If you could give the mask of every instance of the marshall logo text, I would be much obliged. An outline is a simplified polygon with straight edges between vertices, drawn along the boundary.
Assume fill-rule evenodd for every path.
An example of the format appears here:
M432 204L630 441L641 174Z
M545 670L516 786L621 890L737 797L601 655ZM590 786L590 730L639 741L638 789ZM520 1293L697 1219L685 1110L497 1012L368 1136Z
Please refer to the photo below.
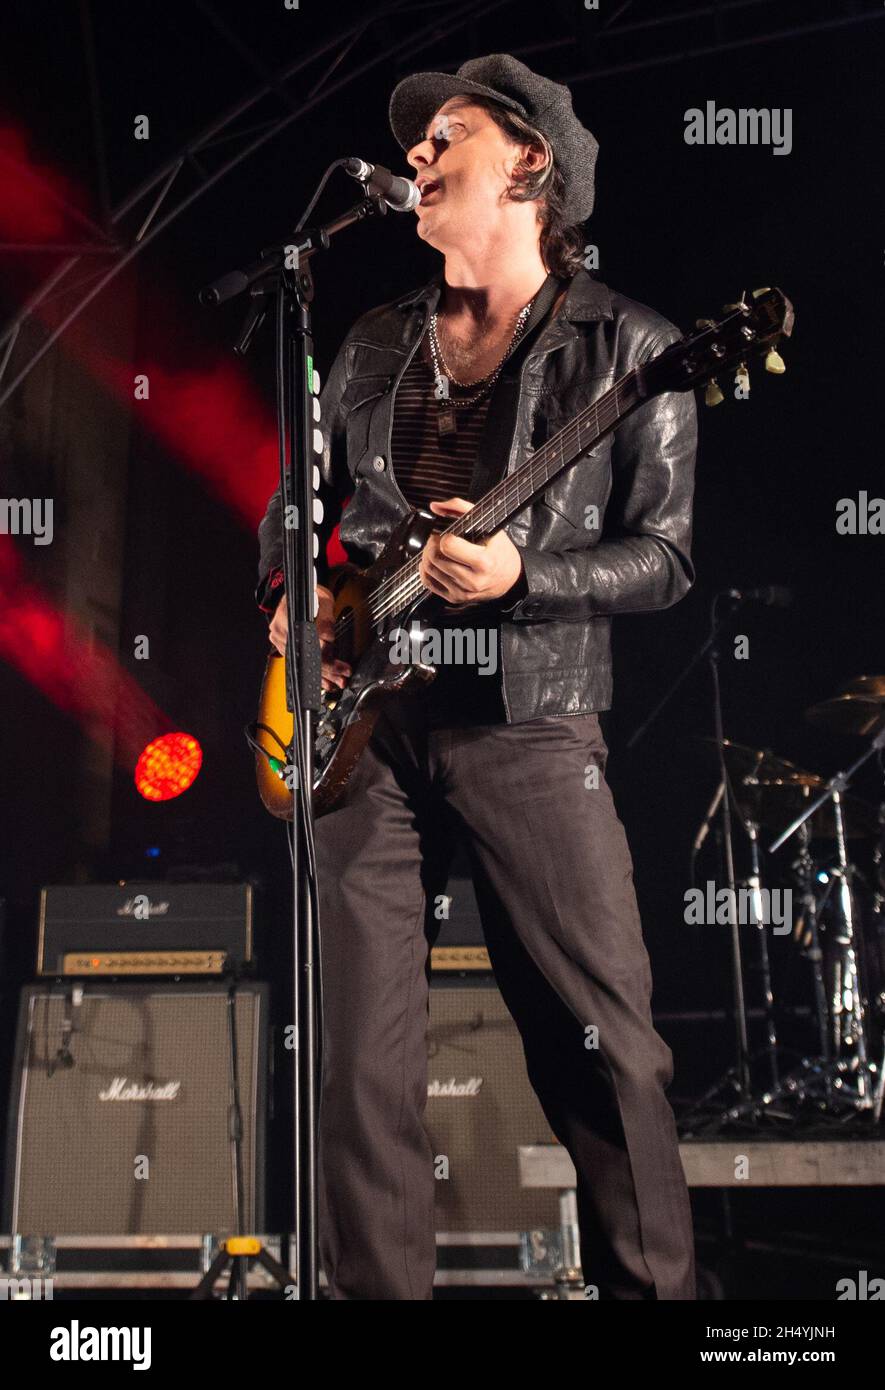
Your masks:
M428 1083L428 1098L455 1097L473 1097L479 1094L484 1078L473 1076L462 1082L456 1082L454 1076L445 1081L434 1079Z
M128 1078L119 1076L114 1078L108 1087L99 1093L99 1101L170 1101L178 1098L181 1085L180 1081L171 1081L161 1085L149 1081L142 1084L130 1082Z

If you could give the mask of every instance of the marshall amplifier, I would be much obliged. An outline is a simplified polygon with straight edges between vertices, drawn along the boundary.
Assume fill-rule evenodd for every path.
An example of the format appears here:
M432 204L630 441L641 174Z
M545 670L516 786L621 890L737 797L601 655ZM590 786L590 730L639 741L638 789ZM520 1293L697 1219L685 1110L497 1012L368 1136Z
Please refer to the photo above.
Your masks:
M41 890L37 973L52 976L199 974L221 974L226 958L235 966L252 961L252 888L251 884L201 883L141 883L129 881L111 885L52 886Z
M431 952L431 967L434 972L460 973L465 972L490 972L491 968L467 857L459 847L456 853L443 900L428 899L428 924L437 934L436 943Z
M518 1157L520 1146L556 1142L528 1080L520 1035L497 989L471 981L464 985L436 983L430 993L428 1096L425 1124L432 1143L436 1176L436 1224L438 1233L516 1233L559 1227L558 1193L520 1187Z
M22 1235L73 1236L236 1233L235 1149L229 1136L232 1092L227 989L219 982L159 985L91 982L27 986L22 992L8 1131L4 1231ZM268 1022L266 986L249 982L235 988L235 1014L242 1138L243 1200L247 1231L264 1229L263 1189Z
M433 925L439 931L431 953L431 968L433 972L461 973L466 972L490 973L491 967L488 952L486 947L472 880L466 875L449 877L443 902L428 902L428 913L441 914Z

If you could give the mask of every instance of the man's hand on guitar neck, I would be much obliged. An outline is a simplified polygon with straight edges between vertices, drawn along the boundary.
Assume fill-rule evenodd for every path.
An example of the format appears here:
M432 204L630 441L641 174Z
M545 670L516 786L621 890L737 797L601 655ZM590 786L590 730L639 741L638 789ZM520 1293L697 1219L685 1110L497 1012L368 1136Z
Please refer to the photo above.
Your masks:
M431 534L421 555L419 574L424 586L447 601L451 605L463 606L498 599L510 594L520 580L523 572L522 556L505 531L501 530L478 545L459 536ZM473 504L461 498L452 498L430 504L430 509L439 517L454 518L471 511Z
M351 673L351 667L346 663L333 658L335 628L334 621L333 594L328 588L318 585L316 590L318 602L318 611L316 621L321 648L322 668L322 686L324 690L344 687ZM285 655L288 631L287 595L283 595L270 622L269 633L271 643L278 653Z

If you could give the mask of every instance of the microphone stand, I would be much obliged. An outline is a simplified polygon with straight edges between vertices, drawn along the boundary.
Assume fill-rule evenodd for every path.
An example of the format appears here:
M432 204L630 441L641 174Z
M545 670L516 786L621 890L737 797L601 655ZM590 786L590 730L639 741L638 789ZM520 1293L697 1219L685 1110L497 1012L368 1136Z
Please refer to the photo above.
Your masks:
M291 916L293 949L292 1013L295 1059L293 1086L293 1197L297 1299L311 1301L318 1299L317 1190L317 1136L319 1105L319 1041L321 1029L321 964L312 799L315 713L322 707L320 646L315 624L314 516L313 457L322 453L317 376L313 366L312 278L308 261L320 250L327 250L332 236L353 223L388 211L381 191L369 180L363 200L323 226L298 230L292 243L264 251L257 262L219 278L200 293L201 303L218 305L248 290L252 300L234 351L243 356L265 318L271 299L275 308L275 360L284 582L289 618L286 656L288 705L293 715L293 763L284 770L293 795Z
M725 760L725 743L719 670L719 638L724 628L737 610L739 600L730 595L715 594L711 606L711 630L706 640L694 653L686 665L645 720L632 734L625 745L629 749L636 745L705 655L709 660L713 691L714 731L719 763L720 784L725 790L721 803L723 857L726 883L734 910L731 914L730 935L732 974L732 1014L734 1029L735 1062L725 1078L735 1087L738 1102L745 1102L751 1094L746 1006L744 991L742 955L738 920L732 821L732 791ZM732 597L733 608L726 618L717 614L719 597Z
M732 821L732 792L725 759L725 744L719 667L720 653L718 638L724 623L716 617L716 609L719 595L715 595L711 607L712 639L709 654L713 690L714 728L721 782L726 789L721 804L723 834L722 839L726 884L733 909L730 923L733 999L733 1020L735 1031L735 1066L731 1073L739 1101L747 1101L751 1091L746 1007L743 980L743 969L737 903ZM738 611L736 602L731 612Z

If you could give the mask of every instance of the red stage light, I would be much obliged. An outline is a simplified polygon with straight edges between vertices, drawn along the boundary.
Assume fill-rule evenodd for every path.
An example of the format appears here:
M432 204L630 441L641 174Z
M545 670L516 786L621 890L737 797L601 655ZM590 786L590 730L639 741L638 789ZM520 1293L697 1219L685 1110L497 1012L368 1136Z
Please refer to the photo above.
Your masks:
M33 151L31 139L27 132L4 122L0 127L0 158L4 195L0 210L0 233L18 242L50 242L83 235L75 222L73 211L84 204L80 191L72 181L47 164L40 162Z
M202 751L198 741L189 734L178 732L165 734L149 743L140 756L136 765L134 777L137 790L148 801L163 801L170 800L180 795L190 787L198 775L202 762Z

